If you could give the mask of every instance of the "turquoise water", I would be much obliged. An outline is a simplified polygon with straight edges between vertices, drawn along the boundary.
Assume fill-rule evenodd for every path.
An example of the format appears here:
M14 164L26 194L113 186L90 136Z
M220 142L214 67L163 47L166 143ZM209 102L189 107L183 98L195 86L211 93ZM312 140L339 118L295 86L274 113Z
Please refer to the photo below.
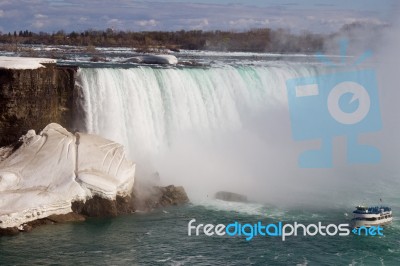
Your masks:
M259 204L229 204L229 208L217 201L211 201L206 204L195 205L191 204L183 207L174 207L146 214L138 213L111 219L91 219L86 222L43 226L30 233L26 233L13 237L1 237L0 242L0 261L2 265L11 264L15 265L38 264L43 265L66 264L115 265L400 265L400 224L398 220L384 229L384 237L372 237L351 235L347 236L317 237L289 237L284 242L278 237L266 237L258 236L247 242L244 237L216 236L188 236L187 231L188 222L194 217L198 223L229 223L235 221L250 223L261 221L265 223L289 222L318 223L347 223L349 218L345 213L351 213L351 209L343 209L339 208L327 210L307 209L279 209ZM395 208L393 212L398 214L400 210Z

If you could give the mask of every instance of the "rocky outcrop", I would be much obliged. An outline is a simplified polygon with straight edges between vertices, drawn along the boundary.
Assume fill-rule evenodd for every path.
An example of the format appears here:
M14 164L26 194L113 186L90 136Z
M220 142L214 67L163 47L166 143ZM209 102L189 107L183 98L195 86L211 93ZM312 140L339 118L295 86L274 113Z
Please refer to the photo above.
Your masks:
M155 209L185 204L189 202L189 199L183 187L170 185L166 187L151 187L151 191L147 191L144 197L143 193L139 193L139 188L135 188L131 196L117 196L115 200L106 199L96 196L85 201L76 201L72 203L72 212L65 214L51 215L47 217L31 221L18 226L3 228L0 227L0 236L10 236L18 234L21 232L29 232L35 228L44 225L49 225L58 223L77 222L83 222L89 217L115 217L124 214L130 214L139 211L151 211ZM143 195L140 198L137 194Z
M125 214L134 212L134 209L132 205L132 201L130 196L121 197L123 196L117 196L115 200L106 199L98 196L95 196L85 201L76 201L72 203L72 212L83 215L87 217L115 217L121 214Z
M9 227L7 228L0 228L0 236L10 236L19 234L20 230L16 227Z
M0 68L0 146L8 145L18 140L21 135L26 133L28 129L41 130L49 123L54 122L61 124L68 129L72 130L73 114L73 97L75 82L75 76L77 69L73 67L62 67L55 64L46 64L46 67L34 69L12 69Z
M218 199L225 201L236 202L248 202L247 197L243 195L236 193L224 191L220 191L215 194L215 198Z
M142 186L135 186L131 195L127 196L117 196L115 200L111 200L95 196L85 201L76 201L72 203L72 211L77 214L87 217L115 217L119 215L133 213L137 211L145 212L160 208L180 205L188 203L189 199L183 187L179 186L170 185L165 187L155 186L147 187L145 192L141 190L145 188Z
M36 134L33 130L29 130L27 134L22 137L18 148L11 149L0 149L1 158L0 163L0 228L19 226L30 221L41 219L53 215L67 214L72 211L72 202L81 201L86 203L85 208L77 213L82 214L88 214L93 217L96 212L101 216L101 211L96 206L101 205L112 214L114 212L112 202L119 196L124 197L129 196L132 192L134 182L135 164L127 159L122 145L95 135L80 133L73 134L57 124L53 123L47 126L40 134Z
M81 221L88 217L114 217L121 214L133 213L137 210L147 211L156 208L182 204L189 201L183 188L174 186L158 187L150 185L147 181L144 186L139 183L134 186L135 163L127 160L122 145L95 135L80 133L73 134L57 124L51 123L40 134L36 134L33 130L29 130L27 134L21 137L19 146L0 148L0 235L11 235L21 231L29 231L35 227L45 224L73 221Z
M40 225L77 221L83 221L88 217L112 217L137 211L147 211L157 208L186 203L189 200L183 188L174 186L162 187L152 186L143 190L135 186L133 191L135 164L126 159L122 145L94 135L68 131L73 131L73 118L79 117L79 112L73 105L74 97L81 97L75 87L76 68L57 66L54 62L32 59L26 60L21 58L15 61L6 62L8 67L0 66L0 235L12 235L23 231L27 232ZM144 58L151 63L155 60L162 60L158 63L176 63L171 56ZM41 131L40 135L35 133Z
M134 210L149 211L158 208L173 206L184 204L189 202L189 199L183 187L179 186L170 185L166 187L155 186L147 188L143 197L143 191L139 188L134 188L132 196L132 205Z

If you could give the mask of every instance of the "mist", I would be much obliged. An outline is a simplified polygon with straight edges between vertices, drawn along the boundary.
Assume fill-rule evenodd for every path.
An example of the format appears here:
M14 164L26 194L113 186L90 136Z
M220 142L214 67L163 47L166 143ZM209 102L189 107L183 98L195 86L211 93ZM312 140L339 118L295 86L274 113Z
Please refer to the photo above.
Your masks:
M242 127L236 130L216 132L206 138L190 134L184 134L174 139L168 151L156 157L155 164L162 177L162 182L166 183L183 184L192 199L199 200L212 196L219 190L231 191L247 195L250 199L260 202L291 206L310 206L378 204L380 198L389 201L396 197L399 186L399 127L398 122L400 92L398 88L398 48L400 44L399 23L395 22L383 31L371 30L368 35L368 30L359 31L359 35L350 39L349 51L354 57L348 60L354 60L369 48L375 51L374 56L366 62L367 67L377 71L380 107L383 127L379 132L360 134L358 142L378 147L383 158L376 164L349 165L346 161L346 136L335 137L333 141L333 167L326 169L308 169L298 168L297 157L302 151L312 148L319 148L320 140L299 142L293 141L290 128L289 111L284 105L272 110L267 108L251 114L241 114ZM339 54L337 45L336 51L330 50L333 54ZM358 42L351 44L356 38ZM364 39L365 43L359 41Z
M242 129L231 132L220 132L208 138L184 135L174 142L169 151L156 157L155 164L164 184L170 183L183 185L188 192L191 199L195 201L213 197L216 192L221 190L245 194L250 200L265 203L288 206L316 206L357 204L364 203L375 203L381 198L387 196L388 189L393 186L397 171L395 164L390 163L373 165L347 165L345 161L346 144L344 136L334 140L334 168L322 169L308 169L298 168L297 157L302 151L312 148L318 148L320 144L318 140L301 143L292 140L287 110L283 110L272 113L262 113L246 122ZM390 155L384 154L383 162Z
M301 63L280 62L264 67L251 66L198 69L165 69L145 68L123 69L83 69L80 74L84 99L82 110L87 113L84 123L88 132L96 133L124 144L130 157L137 163L137 180L154 182L154 174L159 173L161 185L183 185L193 202L213 198L217 191L224 190L246 195L250 200L282 206L351 206L361 204L378 204L380 198L390 201L397 197L399 169L398 163L399 145L398 106L397 72L399 23L394 23L381 38L359 36L377 42L368 46L375 48L374 56L357 67L342 66L336 69L316 63L304 67ZM316 169L299 168L298 157L303 151L320 148L321 140L293 141L285 83L288 78L318 75L365 68L376 70L378 82L379 101L383 127L379 132L361 133L358 137L358 142L379 148L382 156L380 163L351 165L346 162L346 136L333 137L333 167ZM349 43L349 50L356 56L363 55L365 47ZM332 60L341 62L341 58L334 57ZM340 54L338 45L334 54ZM356 58L350 58L350 65Z

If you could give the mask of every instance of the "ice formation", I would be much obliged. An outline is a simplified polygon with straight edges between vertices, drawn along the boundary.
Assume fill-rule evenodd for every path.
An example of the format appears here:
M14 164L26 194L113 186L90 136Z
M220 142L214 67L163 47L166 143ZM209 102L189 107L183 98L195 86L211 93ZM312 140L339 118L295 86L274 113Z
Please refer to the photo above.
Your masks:
M127 62L131 62L149 64L169 64L173 65L178 63L178 59L173 55L141 55L143 56L139 56L133 57L127 60Z
M131 193L134 181L135 167L134 163L126 159L122 145L95 135L79 133L71 133L57 123L49 124L38 136L33 129L21 138L22 144L18 149L13 152L4 148L0 150L0 196L0 227L4 228L18 226L24 223L54 214L65 214L71 212L71 202L78 200L84 201L96 195L112 200L118 195L125 196Z
M44 63L45 64L54 64L56 63L56 59L42 58L18 57L17 57L0 56L0 68L7 69L35 69L45 67Z

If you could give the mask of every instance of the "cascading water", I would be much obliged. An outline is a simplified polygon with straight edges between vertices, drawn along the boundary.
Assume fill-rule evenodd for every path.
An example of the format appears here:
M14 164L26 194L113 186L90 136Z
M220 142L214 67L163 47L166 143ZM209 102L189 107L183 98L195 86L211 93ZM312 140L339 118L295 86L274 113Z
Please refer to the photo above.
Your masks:
M180 68L169 69L145 67L126 69L100 68L88 68L80 69L79 80L84 96L83 108L86 114L84 124L88 132L99 134L122 143L126 146L133 157L138 153L143 152L154 154L167 147L174 137L185 131L192 131L206 133L217 129L225 130L241 128L243 114L247 112L254 112L261 108L283 108L286 103L286 92L285 83L288 78L303 75L311 75L316 72L314 68L296 67L226 67L221 68Z
M378 175L386 177L390 175L388 166L376 165L347 168L347 164L340 164L331 169L300 169L297 164L297 158L301 151L319 147L318 140L305 143L294 143L291 133L286 91L286 82L289 78L314 76L328 70L314 64L278 63L273 65L253 66L230 66L203 68L164 68L143 66L125 69L119 68L83 68L79 70L78 82L83 94L80 108L85 112L83 123L86 131L98 134L121 143L125 146L129 156L138 163L138 176L147 176L158 171L167 184L183 184L190 194L198 192L204 196L219 189L241 192L260 200L271 202L298 202L300 198L305 201L317 204L339 197L347 204L353 198L352 193L348 193L350 184L358 184L362 182L366 186ZM335 145L337 162L342 163L345 143ZM331 190L331 198L325 197L327 190Z

